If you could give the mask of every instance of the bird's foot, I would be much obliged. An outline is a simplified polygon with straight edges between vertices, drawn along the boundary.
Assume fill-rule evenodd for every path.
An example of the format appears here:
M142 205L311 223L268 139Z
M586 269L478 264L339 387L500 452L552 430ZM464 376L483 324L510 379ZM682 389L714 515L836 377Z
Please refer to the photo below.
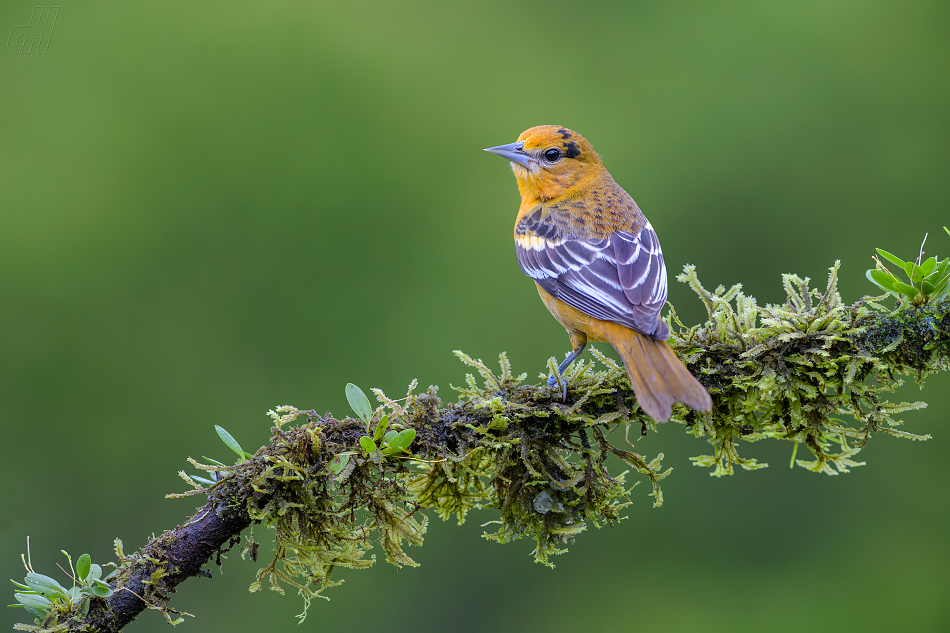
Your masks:
M562 402L566 402L567 394L567 382L565 378L561 374L562 392ZM558 382L558 375L551 374L547 381L547 386L552 387L556 386Z
M583 343L576 349L572 350L557 368L555 373L550 376L547 381L547 387L554 387L558 382L559 376L562 384L562 401L566 401L567 395L567 382L564 377L564 373L570 365L582 352L586 344L586 337Z

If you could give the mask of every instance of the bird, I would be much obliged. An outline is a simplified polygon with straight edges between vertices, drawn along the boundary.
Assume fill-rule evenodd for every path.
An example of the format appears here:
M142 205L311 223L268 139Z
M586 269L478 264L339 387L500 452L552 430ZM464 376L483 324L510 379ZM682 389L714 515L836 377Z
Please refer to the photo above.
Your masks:
M671 331L660 315L667 298L667 274L657 234L631 196L615 182L591 144L577 132L559 125L539 125L522 132L516 142L484 149L509 161L522 198L514 229L517 259L524 274L535 281L542 302L568 333L572 350L547 381L549 388L556 385L560 376L583 351L588 341L611 343L622 359L639 407L658 423L669 420L674 402L681 402L698 411L710 412L713 404L708 392L683 364L667 343ZM562 398L566 401L567 385L564 380Z

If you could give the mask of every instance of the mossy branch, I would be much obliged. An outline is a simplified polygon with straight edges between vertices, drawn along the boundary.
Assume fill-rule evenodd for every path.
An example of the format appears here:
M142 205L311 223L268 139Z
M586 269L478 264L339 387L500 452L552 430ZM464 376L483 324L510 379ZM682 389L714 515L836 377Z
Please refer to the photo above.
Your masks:
M151 540L137 555L121 556L112 598L95 601L87 615L52 616L37 629L117 631L146 607L165 609L173 588L188 576L206 574L200 568L254 522L274 529L274 559L260 571L250 589L294 587L307 605L325 589L339 583L330 577L337 567L360 569L373 565L372 547L378 543L392 565L415 565L403 547L422 544L429 509L445 521L454 515L461 524L471 509L489 508L498 513L495 531L484 536L502 544L528 535L535 540L534 560L546 564L589 525L614 525L630 500L629 472L650 482L654 506L662 504L662 453L651 459L616 444L611 434L620 428L629 445L629 427L644 435L656 426L639 410L622 366L593 349L597 364L580 360L563 374L569 388L567 402L560 401L560 387L524 384L526 375L514 376L503 353L498 372L458 351L459 358L473 369L457 403L442 402L435 386L395 401L375 389L380 406L368 419L340 418L287 406L272 411L272 440L251 458L232 466L191 462L214 477L205 485L183 474L194 489L183 495L206 495L209 501L187 524ZM707 322L687 329L670 310L671 344L713 396L713 413L704 415L677 405L672 420L712 445L712 453L692 458L695 465L711 467L713 476L731 474L736 465L750 471L767 465L739 454L739 443L771 439L803 444L813 457L795 463L812 471L837 475L863 463L853 459L872 436L879 433L920 440L930 437L903 432L894 416L925 403L890 403L883 396L901 384L900 374L918 379L947 367L950 350L950 301L905 307L893 313L868 297L848 306L837 295L837 262L823 291L809 289L809 280L785 274L786 303L761 307L738 286L707 291L689 266L679 278L691 286L709 310ZM415 430L408 453L386 453L367 440L386 414L391 431ZM613 475L607 466L612 455L628 469ZM251 536L242 549L256 559L257 545Z

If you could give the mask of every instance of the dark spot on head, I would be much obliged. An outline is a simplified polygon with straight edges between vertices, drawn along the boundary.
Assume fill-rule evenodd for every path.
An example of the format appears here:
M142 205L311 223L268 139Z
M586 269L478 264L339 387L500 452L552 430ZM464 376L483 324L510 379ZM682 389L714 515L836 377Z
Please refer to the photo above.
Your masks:
M561 135L563 139L567 140L571 138L572 137L571 132L563 128L561 128L557 130L557 133Z
M565 157L571 159L575 158L580 155L580 151L578 146L576 142L572 141L564 145L565 149Z

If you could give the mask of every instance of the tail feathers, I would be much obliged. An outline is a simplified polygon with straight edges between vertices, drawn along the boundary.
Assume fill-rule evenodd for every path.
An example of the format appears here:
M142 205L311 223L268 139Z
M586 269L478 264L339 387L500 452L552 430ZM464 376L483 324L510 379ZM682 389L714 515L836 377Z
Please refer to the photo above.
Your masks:
M698 411L711 411L712 401L706 390L687 369L665 341L656 339L628 329L628 335L619 341L611 341L623 359L638 402L643 410L659 423L669 420L673 402L681 402Z

